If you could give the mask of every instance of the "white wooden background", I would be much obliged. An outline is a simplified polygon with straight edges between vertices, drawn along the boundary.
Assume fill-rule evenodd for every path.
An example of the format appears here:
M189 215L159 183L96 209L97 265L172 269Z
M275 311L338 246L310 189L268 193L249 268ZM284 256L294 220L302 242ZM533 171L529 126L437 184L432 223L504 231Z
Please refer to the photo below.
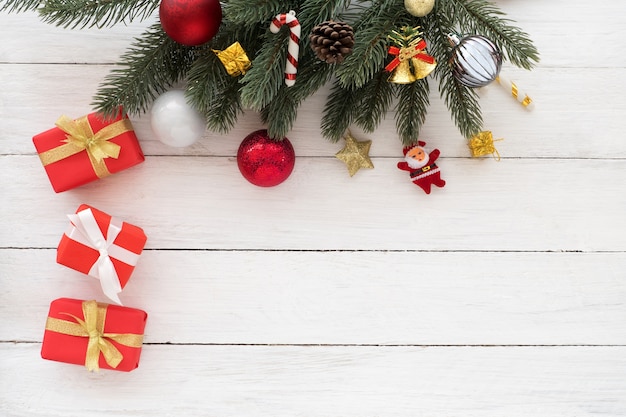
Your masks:
M90 185L58 195L53 193L32 145L31 136L49 128L61 113L77 117L90 111L91 96L121 54L150 21L102 30L68 31L41 23L34 14L0 15L0 222L0 416L304 416L309 417L468 416L626 416L626 117L625 4L619 0L607 0L594 5L584 0L500 0L496 2L533 37L543 57L535 71L504 70L535 98L536 110L529 114L495 85L482 92L486 126L505 141L497 142L503 161L472 159L435 90L422 138L441 150L440 166L447 186L426 196L395 166L402 154L390 114L378 131L370 135L354 132L359 140L372 139L373 170L362 170L350 179L344 164L333 156L343 145L324 142L317 127L326 90L306 102L290 138L298 155L295 170L286 183L271 189L253 187L239 174L234 156L241 139L261 126L257 114L249 113L227 137L209 133L198 145L181 150L163 146L151 136L148 116L133 119L147 158L144 164ZM104 300L97 282L55 263L55 249L71 212L85 202L143 227L149 237L146 251L122 296L126 305L145 309L149 316L140 368L130 373L106 371L91 375L84 368L42 360L38 355L49 302L59 296Z

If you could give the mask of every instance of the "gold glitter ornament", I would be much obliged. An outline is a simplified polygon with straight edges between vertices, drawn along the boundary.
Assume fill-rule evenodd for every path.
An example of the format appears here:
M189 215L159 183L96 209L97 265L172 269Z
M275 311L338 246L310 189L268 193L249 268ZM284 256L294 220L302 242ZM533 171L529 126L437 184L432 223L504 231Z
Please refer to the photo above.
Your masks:
M234 77L245 74L250 67L251 63L245 51L239 42L235 42L223 51L213 50L224 66L228 74Z
M345 147L335 155L339 159L345 163L351 177L362 168L375 168L369 156L369 153L372 141L371 140L365 141L357 141L349 131L344 138L346 142Z
M397 84L409 84L414 82L418 79L411 70L409 60L401 61L398 66L394 70L393 74L389 78L389 82Z
M412 15L418 17L424 17L433 10L435 4L435 0L405 0L404 3L406 10Z
M500 155L496 148L495 148L493 136L491 131L483 131L469 139L468 145L471 151L472 157L478 157L486 155L492 154L497 161L501 160L500 159ZM494 141L500 141L504 139L498 139Z

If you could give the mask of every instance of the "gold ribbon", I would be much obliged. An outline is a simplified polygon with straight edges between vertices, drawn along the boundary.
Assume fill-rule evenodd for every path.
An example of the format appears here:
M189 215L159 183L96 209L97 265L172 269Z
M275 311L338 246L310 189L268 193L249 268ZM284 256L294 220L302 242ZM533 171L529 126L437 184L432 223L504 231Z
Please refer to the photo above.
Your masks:
M84 320L68 313L60 313L72 317L75 321L68 321L50 317L47 318L46 326L46 330L52 331L67 335L81 337L88 337L89 339L85 360L85 365L89 371L98 371L99 367L98 362L100 353L102 353L107 364L115 369L123 359L123 355L109 340L113 340L122 345L135 348L141 348L143 340L143 335L135 334L126 334L104 333L104 326L108 305L92 301L83 301L82 306Z
M66 116L61 116L54 124L66 133L66 139L62 141L64 144L52 149L38 154L44 167L51 164L83 151L87 152L94 171L99 178L111 175L103 159L110 158L118 159L121 147L122 146L108 141L119 135L134 130L129 119L125 118L106 126L94 134L92 129L86 116L73 120Z
M495 148L493 136L491 131L484 131L479 133L470 139L468 145L471 151L472 157L477 157L492 154L497 161L501 160L500 159L500 155L496 148ZM494 141L500 141L504 139L498 139Z
M251 63L245 51L239 42L235 42L223 51L213 50L224 66L228 74L232 76L244 75L250 67Z

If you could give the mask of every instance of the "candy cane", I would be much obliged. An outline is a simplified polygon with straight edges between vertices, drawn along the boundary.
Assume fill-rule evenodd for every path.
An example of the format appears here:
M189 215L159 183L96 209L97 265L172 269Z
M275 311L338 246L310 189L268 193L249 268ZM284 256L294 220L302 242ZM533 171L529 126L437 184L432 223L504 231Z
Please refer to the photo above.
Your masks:
M512 81L500 75L495 79L502 87L509 91L514 98L528 110L533 110L534 106L533 100L523 91L519 89L517 85Z
M273 20L270 26L271 33L278 33L282 24L287 24L290 31L290 35L285 72L285 84L289 87L295 84L298 63L299 47L299 43L301 32L301 27L294 11L293 10L288 13L278 14Z

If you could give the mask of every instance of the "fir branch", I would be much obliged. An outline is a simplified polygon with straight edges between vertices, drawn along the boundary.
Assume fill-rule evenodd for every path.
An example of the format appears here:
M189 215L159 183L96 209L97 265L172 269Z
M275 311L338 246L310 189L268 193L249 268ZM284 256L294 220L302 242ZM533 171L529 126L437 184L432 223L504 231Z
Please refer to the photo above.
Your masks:
M464 35L476 33L483 35L495 42L503 51L510 62L519 67L526 69L532 69L535 64L539 62L539 53L527 34L518 27L512 25L512 20L504 17L505 13L487 0L475 0L471 1L455 0L445 0L442 12L454 17Z
M297 116L297 110L299 102L286 88L282 88L278 92L274 99L266 106L261 111L261 119L268 127L268 132L269 136L276 140L282 140L286 135L293 125Z
M458 82L452 75L440 78L439 90L448 108L454 121L461 133L465 138L469 138L475 135L481 131L483 124L482 115L477 94L470 88L466 87Z
M433 74L439 81L439 91L447 106L456 125L463 136L468 138L480 132L483 126L482 115L477 95L474 90L459 83L454 76L448 63L450 47L447 37L451 30L452 20L448 13L439 13L427 15L431 18L425 23L431 40L428 50L439 62Z
M336 142L341 139L352 122L357 111L356 104L357 103L355 91L349 88L343 88L339 80L336 80L327 99L322 117L321 128L323 136L332 142Z
M300 105L305 99L313 94L327 82L332 72L332 66L320 61L311 53L303 56L301 60L303 64L302 69L297 76L297 80L294 86L290 87L283 87L279 90L277 95L267 106L262 109L261 114L262 121L268 125L268 132L270 136L276 139L282 139L291 129L297 117L297 110Z
M286 30L282 30L278 34L266 33L264 45L261 49L259 55L254 59L252 67L246 74L241 81L244 85L241 90L241 99L244 106L257 110L264 108L272 101L277 94L279 90L284 84L284 72L286 60L287 46L289 37Z
M130 22L136 19L143 20L150 16L159 6L159 0L43 0L38 12L44 22L67 28L104 27L109 27L121 22Z
M292 1L284 2L280 0L230 0L222 5L225 19L240 25L253 25L259 23L265 23L269 26L273 17L280 13L285 13L292 9L295 10L299 7L296 1Z
M341 13L349 7L351 0L305 0L297 16L302 28L302 37L301 42L304 41L305 47L308 43L308 35L312 30L314 26L322 22L338 19Z
M388 36L395 27L403 25L406 14L403 4L403 0L379 0L374 2L370 8L364 10L360 19L355 25L355 45L352 52L337 70L336 74L342 86L357 88L362 86L374 77L383 66L387 53Z
M0 0L0 12L4 12L6 11L10 13L19 13L38 9L44 0Z
M447 65L448 60L450 55L451 47L447 39L447 35L454 31L453 24L451 17L437 9L442 6L443 1L435 3L435 10L428 15L422 21L423 37L427 42L426 52L435 57L438 63L437 67L436 74L442 75L440 67Z
M209 102L209 106L204 113L207 123L209 129L223 133L227 133L230 129L234 127L238 117L243 111L240 99L239 92L240 84L236 78L231 77L217 86L218 88L214 91L215 95Z
M226 133L234 126L238 117L243 111L240 96L241 76L232 76L227 73L222 63L216 55L217 51L225 49L237 40L245 51L253 51L259 48L259 35L266 31L258 26L241 26L229 21L223 21L222 27L216 37L208 44L203 46L197 53L198 57L189 70L187 77L187 87L186 94L190 104L204 115L207 121L207 125L210 130Z
M317 58L311 50L301 57L302 66L297 75L297 81L294 86L287 88L296 99L302 101L316 92L328 82L334 69L334 65L325 63Z
M121 68L116 68L106 77L95 95L93 104L97 110L107 115L114 115L120 105L128 112L132 114L142 113L146 111L153 100L170 86L185 76L194 58L194 49L177 43L170 39L163 31L160 24L156 23L146 30L141 38L136 38L130 49L122 55L120 64Z
M420 130L425 120L429 102L429 85L426 79L420 79L413 83L401 85L397 85L397 93L398 99L396 107L396 124L398 133L403 144L408 145L416 143L418 140Z
M238 90L240 86L238 78L227 74L221 62L213 52L207 48L192 65L187 76L188 80L186 94L189 104L204 115L209 129L223 133L228 132L235 124L238 116L243 110L240 102Z
M366 132L373 132L380 123L385 114L388 110L393 98L393 91L392 84L386 80L390 75L384 71L380 71L376 76L357 91L358 102L357 106L358 110L354 122Z

